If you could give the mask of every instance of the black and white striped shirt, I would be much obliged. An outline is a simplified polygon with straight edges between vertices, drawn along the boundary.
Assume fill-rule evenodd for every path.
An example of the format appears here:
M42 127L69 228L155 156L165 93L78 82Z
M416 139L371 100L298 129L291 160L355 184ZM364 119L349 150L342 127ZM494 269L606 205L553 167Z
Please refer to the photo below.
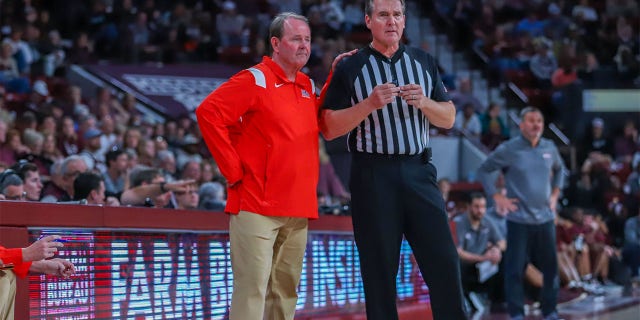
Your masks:
M323 107L335 110L348 108L364 100L376 85L397 81L397 85L420 84L426 96L436 101L450 101L440 77L435 59L422 50L401 45L397 51L390 59L368 46L359 50L356 54L345 59L337 66L327 92ZM421 111L397 97L395 101L373 112L349 133L348 146L350 151L367 153L415 155L422 152L429 145L429 122Z

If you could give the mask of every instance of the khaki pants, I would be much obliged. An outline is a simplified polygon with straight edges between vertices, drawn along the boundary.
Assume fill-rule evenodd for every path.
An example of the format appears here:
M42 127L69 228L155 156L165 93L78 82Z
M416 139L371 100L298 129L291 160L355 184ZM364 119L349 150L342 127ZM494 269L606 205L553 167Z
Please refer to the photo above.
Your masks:
M298 296L296 290L300 279L304 254L306 248L308 219L303 218L273 217L242 211L237 215L232 215L230 221L231 256L233 276L233 290L230 314L230 320L288 320L293 319Z
M0 320L14 320L14 307L16 291L16 278L13 272L8 270L4 270L4 275L0 277Z

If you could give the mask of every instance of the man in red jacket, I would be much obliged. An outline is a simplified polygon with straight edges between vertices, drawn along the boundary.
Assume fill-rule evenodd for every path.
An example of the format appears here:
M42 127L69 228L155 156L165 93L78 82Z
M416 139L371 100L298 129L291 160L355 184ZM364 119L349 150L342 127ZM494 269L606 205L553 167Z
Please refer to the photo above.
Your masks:
M23 278L30 272L48 274L66 278L75 273L75 266L70 262L64 259L55 258L51 259L58 250L64 244L55 241L61 237L56 235L51 235L43 238L35 242L28 247L24 248L5 248L0 245L0 264L3 270L0 270L0 320L7 320L14 319L14 303L16 291L16 287L15 276Z
M283 13L274 18L270 28L271 57L264 57L262 62L235 75L208 96L196 110L199 125L205 141L228 182L228 199L225 211L232 214L230 222L231 255L233 274L233 291L230 314L230 320L293 319L297 300L296 288L300 279L303 258L306 245L308 219L316 219L318 215L316 188L319 170L318 139L318 100L312 80L300 70L309 60L311 36L307 18L293 13ZM334 64L348 53L338 56Z

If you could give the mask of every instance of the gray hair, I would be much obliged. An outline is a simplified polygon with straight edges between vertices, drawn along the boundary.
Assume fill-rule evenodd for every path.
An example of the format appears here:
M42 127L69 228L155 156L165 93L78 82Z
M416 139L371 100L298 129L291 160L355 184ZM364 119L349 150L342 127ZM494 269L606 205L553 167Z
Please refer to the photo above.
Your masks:
M373 12L374 2L376 0L367 0L365 3L365 14L370 17L372 17L371 16ZM397 0L401 3L403 15L405 12L405 0Z
M64 159L59 159L61 160L56 160L50 167L49 171L51 176L57 175L61 175L62 165L64 161Z
M32 129L28 128L24 130L22 138L25 145L29 147L32 147L43 142L44 142L44 135L41 133Z
M175 161L175 157L173 153L174 152L172 152L168 150L160 150L156 155L158 161L163 162L169 159L174 159Z
M6 189L10 186L19 186L23 185L23 181L20 177L17 172L16 172L12 170L8 169L4 172L0 174L0 191L2 194L6 194Z
M86 162L82 156L78 155L71 155L66 158L63 161L60 167L60 174L64 176L68 173L68 170L69 164L75 161L83 161L86 165Z
M531 106L527 106L521 110L519 115L521 121L525 119L524 118L527 114L532 113L538 113L543 116L543 120L544 118L544 116L540 109L539 109L536 107Z
M270 25L269 30L269 39L275 37L281 39L284 28L284 24L286 20L290 19L296 19L304 22L309 26L309 22L307 18L301 15L291 12L284 12L277 15L273 20Z
M221 183L217 182L206 182L200 186L199 191L200 203L209 200L213 200L224 201L224 194L225 188Z

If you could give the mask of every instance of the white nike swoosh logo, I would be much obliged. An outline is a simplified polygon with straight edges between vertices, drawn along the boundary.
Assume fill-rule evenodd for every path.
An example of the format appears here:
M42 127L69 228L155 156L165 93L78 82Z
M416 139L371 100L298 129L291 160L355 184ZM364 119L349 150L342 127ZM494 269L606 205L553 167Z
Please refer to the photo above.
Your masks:
M275 84L275 87L278 88L285 84L286 83L282 83L278 84Z

